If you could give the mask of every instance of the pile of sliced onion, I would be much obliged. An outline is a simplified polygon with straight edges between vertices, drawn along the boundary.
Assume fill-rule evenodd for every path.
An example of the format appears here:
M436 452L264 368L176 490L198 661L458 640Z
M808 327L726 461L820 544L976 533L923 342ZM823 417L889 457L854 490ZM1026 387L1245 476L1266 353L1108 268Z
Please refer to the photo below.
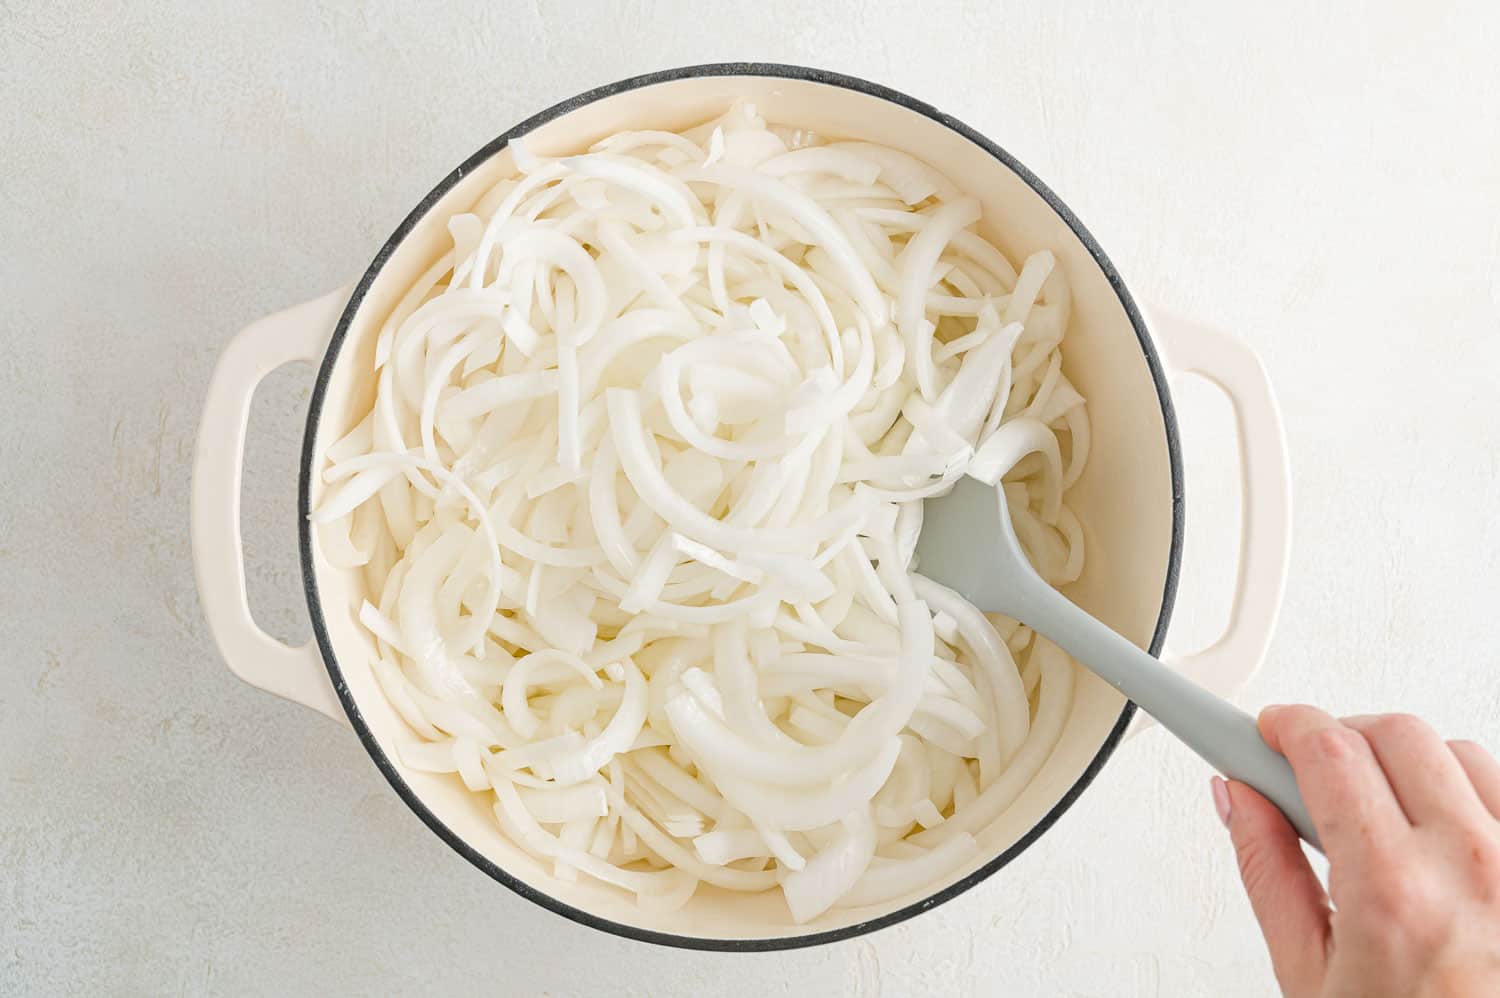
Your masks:
M1005 489L1020 538L1044 577L1060 585L1079 575L1082 533L1064 498L1088 456L1085 404L1060 368L1071 300L1054 255L1038 251L1017 268L976 230L981 208L925 163L897 150L772 126L742 104L686 133L620 132L580 155L548 160L514 147L518 172L448 223L453 243L390 313L377 342L372 410L327 452L324 496L314 517L323 554L337 566L362 569L369 597L358 615L375 642L375 676L412 733L400 754L410 768L457 775L472 792L491 794L503 832L562 879L593 878L659 910L684 904L701 884L728 891L780 890L798 924L837 906L875 906L937 886L977 859L979 835L1031 779L1055 744L1072 695L1073 665L1054 645L911 571L923 500L967 474Z

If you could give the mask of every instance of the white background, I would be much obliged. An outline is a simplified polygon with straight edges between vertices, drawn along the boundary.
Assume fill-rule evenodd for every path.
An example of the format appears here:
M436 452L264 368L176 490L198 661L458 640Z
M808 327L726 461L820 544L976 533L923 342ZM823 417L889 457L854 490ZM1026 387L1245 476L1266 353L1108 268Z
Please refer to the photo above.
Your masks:
M387 0L348 10L299 2L0 5L0 887L0 993L225 993L779 994L1264 995L1273 990L1267 962L1208 801L1205 767L1156 732L1128 744L1060 825L998 877L926 917L851 943L781 955L727 956L652 948L581 929L512 895L454 855L397 801L348 730L237 683L217 658L196 605L186 528L189 465L201 396L217 352L249 320L352 279L414 202L466 155L521 118L593 85L668 66L738 58L813 64L877 80L932 102L995 138L1050 183L1090 226L1139 295L1242 333L1264 357L1281 394L1291 444L1297 511L1291 586L1270 660L1243 702L1310 699L1342 712L1401 707L1500 748L1500 400L1500 9L1493 3L1110 4L702 2L420 4ZM271 378L253 414L245 519L255 609L268 627L298 640L308 634L294 562L294 474L310 372L296 367ZM1213 455L1223 414L1187 406L1192 567L1179 623L1211 637L1204 606L1232 569L1232 532Z

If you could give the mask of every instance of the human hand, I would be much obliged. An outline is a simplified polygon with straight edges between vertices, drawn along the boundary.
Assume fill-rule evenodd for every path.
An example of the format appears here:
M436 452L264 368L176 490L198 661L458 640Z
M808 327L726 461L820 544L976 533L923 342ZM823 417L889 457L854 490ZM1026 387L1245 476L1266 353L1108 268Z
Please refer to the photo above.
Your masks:
M1500 995L1500 764L1474 742L1444 742L1427 724L1409 715L1389 714L1336 719L1311 706L1268 707L1258 718L1262 737L1289 760L1330 865L1328 892L1319 883L1291 826L1275 807L1247 785L1213 777L1214 802L1231 834L1244 886L1267 943L1278 982L1286 998L1378 997L1447 998Z

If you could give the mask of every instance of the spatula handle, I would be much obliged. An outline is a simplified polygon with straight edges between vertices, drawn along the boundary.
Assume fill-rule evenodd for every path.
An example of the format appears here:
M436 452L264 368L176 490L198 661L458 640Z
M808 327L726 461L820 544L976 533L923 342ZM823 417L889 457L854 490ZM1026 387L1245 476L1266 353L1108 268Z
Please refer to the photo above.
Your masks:
M1019 599L1014 615L1057 644L1139 706L1225 776L1251 786L1279 808L1305 842L1322 849L1288 761L1266 744L1249 714L1188 681L1097 620L1038 578Z

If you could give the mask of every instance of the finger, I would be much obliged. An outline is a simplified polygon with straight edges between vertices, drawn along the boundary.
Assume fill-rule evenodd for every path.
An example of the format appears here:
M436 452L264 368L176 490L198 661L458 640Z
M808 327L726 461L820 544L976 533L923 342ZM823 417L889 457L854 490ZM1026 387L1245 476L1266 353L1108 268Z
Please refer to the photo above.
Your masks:
M1500 819L1500 764L1481 746L1471 741L1459 740L1448 742L1449 746L1463 768L1475 791L1493 817Z
M1373 847L1387 843L1409 830L1409 823L1365 736L1341 724L1321 710L1309 706L1269 707L1260 714L1260 730L1269 745L1284 755L1292 767L1309 812L1329 860L1362 861Z
M1343 723L1364 735L1394 790L1403 810L1414 824L1461 817L1487 817L1484 806L1462 764L1448 746L1427 723L1409 714L1383 714L1346 718Z
M1297 834L1278 809L1248 785L1216 779L1215 792L1227 791L1229 808L1226 820L1236 854L1240 874L1255 916L1263 932L1281 991L1287 995L1311 995L1319 992L1325 975L1330 929L1330 908L1328 898L1301 848Z

